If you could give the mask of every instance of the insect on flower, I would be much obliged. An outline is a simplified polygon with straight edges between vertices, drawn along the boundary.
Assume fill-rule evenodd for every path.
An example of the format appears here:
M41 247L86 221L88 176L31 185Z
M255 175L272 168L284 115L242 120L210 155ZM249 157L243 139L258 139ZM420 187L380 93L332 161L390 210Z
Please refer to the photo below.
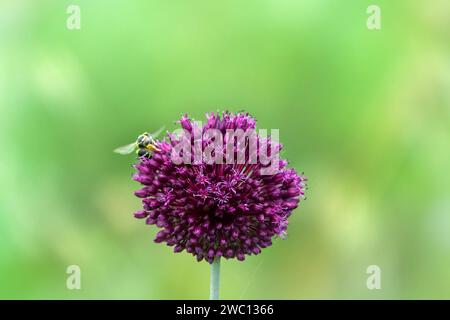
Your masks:
M130 154L135 151L139 157L143 157L150 158L153 151L159 151L155 141L155 138L163 131L164 127L162 127L155 132L151 133L145 132L137 137L136 141L126 145L116 148L113 152L124 155Z
M135 191L135 195L142 200L142 209L133 213L136 218L145 220L147 225L155 225L159 230L154 241L172 246L175 253L184 251L196 257L198 261L204 260L211 264L219 258L244 260L246 256L260 254L263 249L272 245L273 237L286 238L289 217L304 197L307 179L303 174L297 173L295 169L287 167L288 162L281 159L276 170L270 175L263 174L261 170L270 165L262 162L250 163L250 157L246 157L244 165L235 162L225 163L227 144L219 146L222 161L218 163L201 162L192 164L193 154L188 152L190 162L185 163L173 161L173 151L187 140L190 147L195 146L195 139L185 138L195 136L195 132L199 131L202 137L211 130L219 131L223 138L229 130L256 130L256 120L247 113L238 113L224 112L220 114L208 113L206 124L199 124L184 115L178 122L185 133L186 137L169 133L166 140L157 142L157 149L152 152L151 159L140 157L134 167L136 171L132 178L141 184L141 189ZM268 137L258 136L256 152L259 159L264 152L262 147L271 144L270 149L277 153L281 148L281 144L271 141ZM238 150L238 143L235 139L232 143L233 150ZM207 144L204 140L201 148L208 148Z

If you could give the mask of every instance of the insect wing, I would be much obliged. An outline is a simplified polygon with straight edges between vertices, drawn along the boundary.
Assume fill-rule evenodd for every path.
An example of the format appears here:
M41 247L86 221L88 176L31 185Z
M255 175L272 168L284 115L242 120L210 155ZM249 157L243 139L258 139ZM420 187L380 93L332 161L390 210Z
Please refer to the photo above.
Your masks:
M114 152L120 154L124 155L132 153L134 151L136 147L136 142L129 144L115 149Z
M164 126L162 127L158 130L155 132L149 134L150 138L153 139L157 138L161 133L164 129L165 128Z

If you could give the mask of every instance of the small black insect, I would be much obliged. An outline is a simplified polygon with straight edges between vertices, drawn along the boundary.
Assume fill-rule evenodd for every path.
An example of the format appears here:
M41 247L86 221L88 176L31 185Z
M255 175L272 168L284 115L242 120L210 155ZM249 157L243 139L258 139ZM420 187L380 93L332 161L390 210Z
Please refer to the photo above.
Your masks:
M136 141L127 145L120 147L114 150L114 152L125 155L125 154L129 154L136 150L138 157L150 157L152 152L158 149L156 141L154 139L160 134L164 127L162 127L157 131L153 133L148 133L146 132L138 136Z

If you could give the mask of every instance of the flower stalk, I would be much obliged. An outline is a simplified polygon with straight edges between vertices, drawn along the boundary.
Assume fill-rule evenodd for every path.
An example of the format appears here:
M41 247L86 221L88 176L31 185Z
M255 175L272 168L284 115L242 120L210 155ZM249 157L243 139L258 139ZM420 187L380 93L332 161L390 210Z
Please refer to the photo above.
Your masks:
M210 300L218 300L219 298L220 277L220 257L216 257L212 263L211 262L210 277Z

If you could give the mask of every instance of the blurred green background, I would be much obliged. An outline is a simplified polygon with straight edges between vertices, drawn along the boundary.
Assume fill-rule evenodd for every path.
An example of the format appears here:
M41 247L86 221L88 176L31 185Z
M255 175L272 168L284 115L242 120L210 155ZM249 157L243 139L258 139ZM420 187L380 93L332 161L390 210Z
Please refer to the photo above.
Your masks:
M223 261L221 297L226 299L397 298L450 298L450 4L449 0L421 1L250 0L246 1L115 1L97 0L49 1L0 0L0 298L55 299L99 298L104 299L201 299L209 297L209 266L187 254L173 254L171 248L151 242L157 230L131 217L141 204L133 194L139 185L131 180L133 158L112 154L112 149L133 140L138 133L165 125L167 129L175 129L174 121L186 112L200 120L205 112L228 109L234 111L245 109L258 119L260 128L278 128L290 165L309 176L308 197L291 216L288 241L276 240L273 246L243 262ZM372 3L382 7L382 29L374 32L366 28L367 8ZM366 268L374 263L382 268L381 290L366 289ZM66 290L66 267L73 264L81 266L81 290ZM81 30L66 29L67 8L71 3L81 6Z

